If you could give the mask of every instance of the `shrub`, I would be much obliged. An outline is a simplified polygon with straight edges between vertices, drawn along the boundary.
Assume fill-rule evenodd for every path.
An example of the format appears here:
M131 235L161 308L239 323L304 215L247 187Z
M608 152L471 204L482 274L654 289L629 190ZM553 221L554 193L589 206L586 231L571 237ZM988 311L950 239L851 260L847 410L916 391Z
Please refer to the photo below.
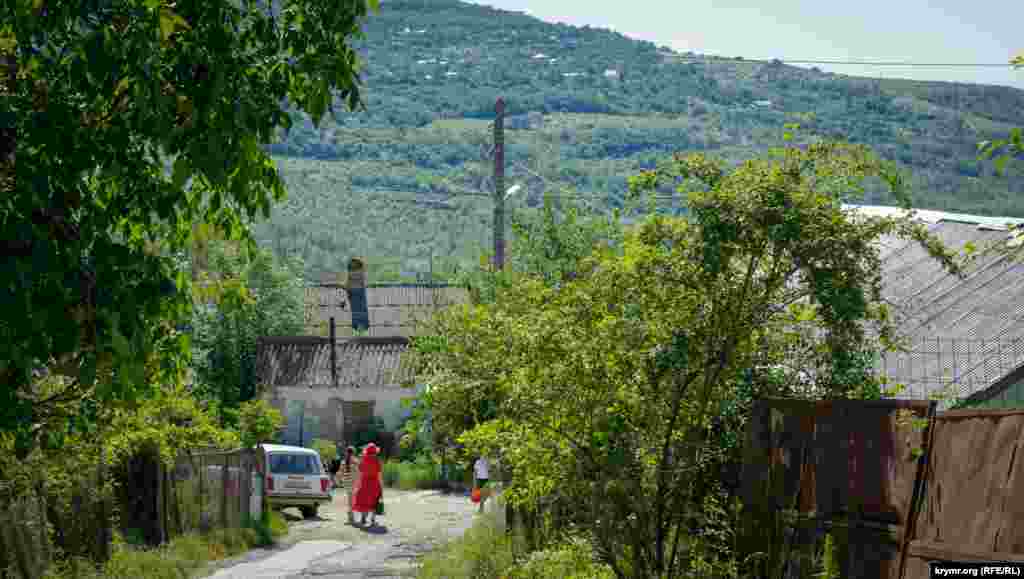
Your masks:
M246 447L251 447L257 444L273 440L275 433L284 425L284 418L281 412L262 399L256 399L241 404L239 410L239 426L242 445Z
M516 566L508 576L513 579L546 579L552 577L559 577L567 579L612 579L615 575L609 567L597 561L591 544L582 538L571 538L552 548L533 552L526 561Z
M337 446L331 441L323 439L314 439L311 444L311 447L318 452L323 462L328 465L334 460L338 458Z
M441 480L439 467L432 459L421 455L414 461L389 461L385 463L383 470L383 479L386 486L399 488L403 490L426 489L437 488L440 484Z
M110 560L100 568L87 559L73 558L56 562L42 579L136 579L142 577L149 579L188 579L195 576L210 562L239 554L261 544L258 530L251 528L236 529L218 529L206 535L189 534L176 538L164 546L156 548L144 548L132 546L122 540L116 544ZM269 527L277 527L272 515L266 518ZM271 536L277 536L277 531L271 531Z
M491 579L507 575L514 565L516 552L521 552L521 539L514 535L510 536L498 527L496 519L493 515L484 515L461 537L451 541L428 555L422 560L417 575L417 579Z

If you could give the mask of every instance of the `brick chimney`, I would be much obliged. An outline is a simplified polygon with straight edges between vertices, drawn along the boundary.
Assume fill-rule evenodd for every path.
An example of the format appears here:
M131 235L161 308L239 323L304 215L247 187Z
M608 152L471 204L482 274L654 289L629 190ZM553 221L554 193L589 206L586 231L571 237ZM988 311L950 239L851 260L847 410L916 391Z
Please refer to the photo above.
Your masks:
M346 288L349 295L349 301L351 308L353 330L369 330L368 305L366 291L366 280L367 274L364 260L354 256L348 263L348 277Z

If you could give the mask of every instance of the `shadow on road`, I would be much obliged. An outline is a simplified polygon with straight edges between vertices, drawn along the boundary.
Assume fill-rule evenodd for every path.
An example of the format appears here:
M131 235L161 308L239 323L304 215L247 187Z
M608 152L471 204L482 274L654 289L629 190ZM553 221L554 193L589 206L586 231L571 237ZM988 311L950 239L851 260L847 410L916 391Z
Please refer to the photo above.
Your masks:
M358 524L354 526L363 532L369 534L382 535L388 533L388 527L380 524L369 525L371 524L363 525L358 525Z

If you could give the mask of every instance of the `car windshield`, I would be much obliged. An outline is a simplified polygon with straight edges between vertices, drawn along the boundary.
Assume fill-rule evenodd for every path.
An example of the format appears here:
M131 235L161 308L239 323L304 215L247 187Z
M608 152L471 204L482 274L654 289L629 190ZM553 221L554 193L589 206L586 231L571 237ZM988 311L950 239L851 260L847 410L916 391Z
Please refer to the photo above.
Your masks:
M319 464L319 459L316 455L300 454L292 454L278 453L270 455L270 472L277 474L298 474L309 475L320 474Z

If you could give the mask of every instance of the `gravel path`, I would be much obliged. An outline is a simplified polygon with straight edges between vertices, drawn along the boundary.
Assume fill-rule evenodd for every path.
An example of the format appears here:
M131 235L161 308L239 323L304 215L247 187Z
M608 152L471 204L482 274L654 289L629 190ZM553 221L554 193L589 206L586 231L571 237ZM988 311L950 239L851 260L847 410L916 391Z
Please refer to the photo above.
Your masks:
M378 517L376 526L371 528L355 527L348 524L342 497L338 494L332 504L321 507L318 518L303 521L291 508L283 512L289 523L289 534L274 549L258 549L236 558L223 561L209 569L208 579L294 579L307 578L330 579L393 579L414 577L417 558L446 540L461 535L472 525L476 506L462 493L445 494L438 491L401 491L385 489L386 516Z

